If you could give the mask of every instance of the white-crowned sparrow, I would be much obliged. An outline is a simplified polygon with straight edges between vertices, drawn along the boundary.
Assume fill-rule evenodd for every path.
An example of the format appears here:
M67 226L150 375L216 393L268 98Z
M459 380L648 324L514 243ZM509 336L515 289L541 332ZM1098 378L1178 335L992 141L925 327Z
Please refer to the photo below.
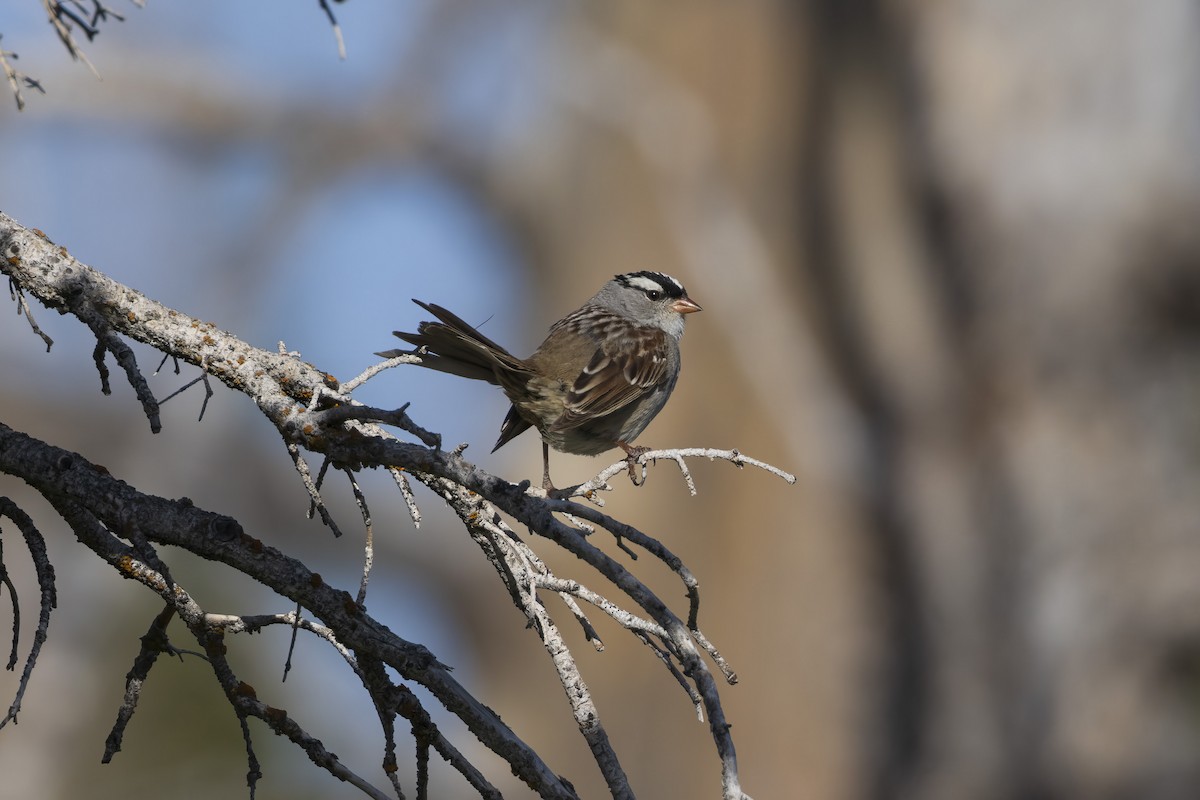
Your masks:
M544 341L528 359L519 359L454 314L437 305L413 300L440 320L420 322L417 333L393 332L397 337L416 346L424 367L499 385L512 402L493 452L532 426L537 428L543 440L543 487L549 492L555 491L549 476L548 446L567 453L595 455L619 446L632 458L645 451L630 444L664 406L675 385L680 371L679 341L684 331L684 315L701 310L678 280L659 272L643 271L615 276L581 307L553 325ZM392 358L407 351L395 350L376 354Z

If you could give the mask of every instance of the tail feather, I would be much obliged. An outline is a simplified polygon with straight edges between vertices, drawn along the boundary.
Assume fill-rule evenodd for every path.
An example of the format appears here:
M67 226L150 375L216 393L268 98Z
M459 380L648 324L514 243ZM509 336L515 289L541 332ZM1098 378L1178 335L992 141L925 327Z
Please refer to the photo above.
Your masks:
M525 363L454 314L441 306L413 299L414 302L434 315L440 322L425 321L419 324L417 333L394 331L393 335L425 351L421 353L422 365L428 368L507 387L525 380L532 374ZM376 354L386 357L392 357L404 351L387 351Z
M517 360L502 346L485 336L473 326L467 323L459 317L442 306L413 299L414 303L427 310L448 327L468 337L492 351L515 361ZM437 323L424 323L419 329L425 325L432 325Z
M492 452L494 452L521 433L530 428L532 424L519 415L515 406L511 406L502 423L498 440L494 446Z

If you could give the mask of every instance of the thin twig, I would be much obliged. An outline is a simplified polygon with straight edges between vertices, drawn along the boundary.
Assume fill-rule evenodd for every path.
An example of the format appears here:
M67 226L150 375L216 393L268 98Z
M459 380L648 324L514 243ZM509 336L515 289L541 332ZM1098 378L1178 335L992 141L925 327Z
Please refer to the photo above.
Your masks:
M359 375L341 384L342 391L349 394L367 381L386 370L404 364L422 364L422 359L414 354L402 354L371 365Z
M93 361L98 372L101 382L101 393L108 396L112 393L110 382L110 373L105 362L105 357L106 349L103 343L98 340L92 354Z
M373 536L373 524L365 496L353 473L350 469L344 469L351 486L353 495L361 513L365 530L364 553L364 559L361 580L356 602L361 606L365 606L367 588L374 559Z
M19 597L15 587L8 573L7 565L3 557L3 538L0 534L0 581L9 591L11 602L13 620L12 625L13 635L9 658L5 668L9 671L14 669L19 656L19 647L21 620Z
M700 695L678 668L667 649L660 645L648 634L642 631L634 631L634 635L638 637L662 662L691 700L696 711L698 721L703 721L703 701Z
M334 33L337 45L339 58L344 61L346 58L346 50L341 28L336 19L328 3L328 0L319 0L319 5L325 12Z
M249 789L250 800L254 800L257 783L262 777L261 767L254 750L251 734L248 723L248 714L236 704L234 708L239 724L246 750L247 758L247 785Z
M389 467L389 471L396 483L404 500L415 528L419 529L421 521L421 513L416 503L412 489L404 470L398 467Z
M63 16L79 25L90 40L96 33L95 28L89 28L87 24L76 15L72 13L58 0L43 0L43 5L47 12L50 21L64 46L73 59L79 60L85 64L97 79L101 78L99 72L76 43L72 29L68 23L63 21Z
M721 450L713 448L681 448L647 451L636 457L635 463L643 467L643 480L646 465L659 459L671 459L677 463L692 495L696 496L696 489L683 458L702 457L711 460L725 460L740 468L746 465L754 466L780 477L790 484L796 484L796 476L772 465L744 455L737 450ZM612 490L607 481L629 467L629 459L622 459L598 473L595 477L566 491L565 497L583 497L601 506L605 504L595 493L599 491ZM535 489L531 493L540 491Z
M35 320L21 288L11 277L9 281L10 297L18 304L18 315L24 315L32 329L46 344L48 353L52 350L53 340L39 328ZM7 67L3 59L4 52L0 49L0 65Z
M399 769L396 755L395 720L399 709L398 696L398 688L392 681L382 661L375 656L365 656L356 672L368 694L376 711L384 736L384 754L382 762L383 771L388 777L399 800L404 800L404 793L399 781Z
M293 620L290 631L290 639L283 672L281 682L285 682L292 667L292 658L296 647L302 608L301 604L297 603L295 611L290 615Z
M394 426L414 435L427 446L436 449L441 449L442 435L428 431L415 423L406 412L410 404L406 403L398 409L386 410L353 403L347 403L322 411L320 419L323 425L331 425L350 420L361 421Z
M205 625L222 629L229 633L254 633L269 625L284 625L311 633L326 641L338 652L351 668L357 672L357 661L353 653L340 642L331 628L303 617L297 612L289 612L281 614L237 616L233 615L207 614L205 618Z
M12 66L11 62L18 59L17 53L10 51L6 51L0 46L0 68L4 73L9 84L19 111L24 109L25 103L21 88L22 82L28 88L33 88L45 95L45 90L38 82Z
M289 442L286 447L295 467L310 498L310 519L314 508L320 515L322 520L333 532L336 537L341 537L341 532L322 500L318 487L314 483L307 463L300 452L299 446Z
M201 373L203 374L186 383L178 389L159 400L159 405L161 406L171 399L180 394L192 386L202 381L206 373Z
M540 575L535 579L537 587L554 591L562 595L578 597L604 612L619 624L630 631L644 633L666 639L667 633L660 625L631 613L599 594L587 588L577 581L558 578L552 575Z
M145 378L139 370L136 358L132 350L112 329L100 315L90 310L77 309L76 313L92 330L97 340L97 346L93 353L93 357L102 380L102 392L107 395L111 393L108 383L108 372L103 362L104 351L110 352L126 374L127 380L137 396L150 423L151 431L157 434L161 429L161 421L159 415L159 403L155 398Z
M147 631L141 638L141 647L126 677L126 687L116 720L106 740L102 763L110 763L115 754L120 751L124 732L136 709L142 689L151 669L161 652L182 657L182 653L171 645L166 632L166 627L175 615L174 605L166 604L161 612L155 617Z
M202 421L209 401L214 395L214 392L210 384L207 371L203 371L201 375L202 382L205 388L205 395L197 421Z
M0 497L0 515L11 519L22 533L28 550L33 561L40 591L39 622L34 634L33 641L13 700L6 715L0 721L0 729L10 721L16 723L22 701L42 646L47 639L50 614L57 604L54 570L50 562L44 539L29 516L9 498Z
M205 372L205 366L202 362L200 375L196 378L186 383L175 391L158 401L160 407L169 400L178 395L197 383L202 383L205 389L205 394L202 404L199 416L197 421L202 421L210 398L215 395L209 382L207 370ZM176 360L176 372L178 372L178 363ZM161 369L162 364L161 362L158 369ZM165 363L166 357L163 358ZM154 372L157 374L158 370Z
M173 368L174 374L179 375L181 371L178 357L168 352L164 354L162 359L152 374L157 376L169 358L173 361ZM165 402L165 398L164 400L160 402Z
M698 628L692 626L691 631L693 637L700 646L708 653L722 673L730 685L738 684L739 679L736 673L726 660L715 647L703 634Z

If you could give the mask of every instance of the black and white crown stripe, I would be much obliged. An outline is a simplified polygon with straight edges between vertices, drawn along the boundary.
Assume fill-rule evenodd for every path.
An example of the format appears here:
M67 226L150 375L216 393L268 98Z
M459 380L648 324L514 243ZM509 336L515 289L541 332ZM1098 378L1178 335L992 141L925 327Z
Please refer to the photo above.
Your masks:
M673 277L658 272L648 271L641 271L614 276L618 283L644 292L657 291L668 297L677 299L686 296L686 291L681 283Z

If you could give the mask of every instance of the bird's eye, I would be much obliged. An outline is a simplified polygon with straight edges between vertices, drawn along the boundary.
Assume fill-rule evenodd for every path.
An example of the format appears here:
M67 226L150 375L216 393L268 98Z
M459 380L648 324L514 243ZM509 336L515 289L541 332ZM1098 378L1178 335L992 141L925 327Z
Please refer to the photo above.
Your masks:
M652 301L657 301L661 299L663 295L662 291L656 290L648 290L645 295Z

